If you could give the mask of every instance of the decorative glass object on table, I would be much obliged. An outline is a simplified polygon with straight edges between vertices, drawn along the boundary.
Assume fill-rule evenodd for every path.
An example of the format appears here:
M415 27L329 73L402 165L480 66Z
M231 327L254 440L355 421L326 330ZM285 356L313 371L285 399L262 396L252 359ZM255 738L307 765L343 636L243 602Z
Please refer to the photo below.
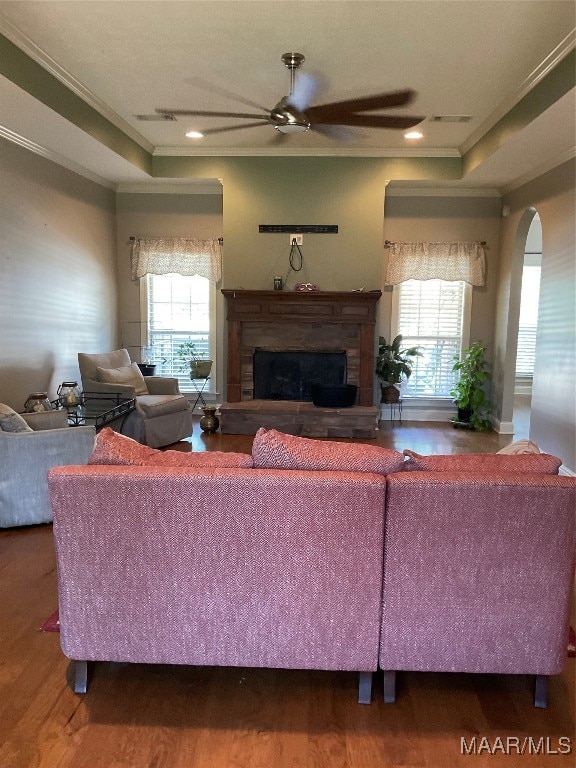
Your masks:
M46 392L37 392L29 395L24 405L24 410L28 413L48 411L53 409L53 406Z
M77 408L81 405L82 397L77 381L66 381L60 384L57 391L58 401L60 405L68 410Z

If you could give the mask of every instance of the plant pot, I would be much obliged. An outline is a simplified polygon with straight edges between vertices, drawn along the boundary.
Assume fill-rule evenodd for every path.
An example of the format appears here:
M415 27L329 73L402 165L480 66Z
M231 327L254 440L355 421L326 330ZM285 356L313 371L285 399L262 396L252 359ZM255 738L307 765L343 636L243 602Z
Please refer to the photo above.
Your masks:
M394 403L398 403L400 399L400 391L396 386L392 385L381 385L381 402L387 404Z
M156 364L142 363L137 363L138 366L143 376L154 376L156 367Z
M205 379L209 377L211 370L212 364L212 360L190 360L190 379Z
M461 408L457 407L457 421L464 423L469 423L471 419L472 415L472 408Z

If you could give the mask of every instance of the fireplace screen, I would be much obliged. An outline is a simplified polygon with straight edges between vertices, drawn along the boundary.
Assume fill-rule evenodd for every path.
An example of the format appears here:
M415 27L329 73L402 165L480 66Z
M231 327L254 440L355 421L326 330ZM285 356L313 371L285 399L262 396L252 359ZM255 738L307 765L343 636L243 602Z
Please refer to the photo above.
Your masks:
M347 379L347 364L346 351L335 350L325 351L256 349L254 353L253 366L254 388L254 399L312 401L311 388L313 384L336 385L345 384Z

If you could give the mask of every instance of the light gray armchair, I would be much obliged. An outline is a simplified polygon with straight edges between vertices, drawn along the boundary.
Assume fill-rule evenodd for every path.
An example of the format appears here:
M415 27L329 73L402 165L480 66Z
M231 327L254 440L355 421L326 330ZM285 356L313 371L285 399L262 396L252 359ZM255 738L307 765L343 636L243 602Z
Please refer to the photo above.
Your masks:
M141 443L156 448L174 443L192 434L192 410L186 397L181 394L177 378L149 376L143 377L136 363L132 363L128 351L123 348L112 352L100 354L78 353L78 359L83 391L87 393L100 393L104 394L117 393L136 400L136 408L124 419L118 421L118 430ZM115 429L114 421L107 425Z
M43 413L21 414L25 421L31 427L30 431L5 431L0 428L0 528L46 523L52 521L52 512L48 495L47 474L50 469L56 466L86 464L94 446L95 428L90 426L68 427L66 411L50 411ZM4 411L10 411L4 406Z

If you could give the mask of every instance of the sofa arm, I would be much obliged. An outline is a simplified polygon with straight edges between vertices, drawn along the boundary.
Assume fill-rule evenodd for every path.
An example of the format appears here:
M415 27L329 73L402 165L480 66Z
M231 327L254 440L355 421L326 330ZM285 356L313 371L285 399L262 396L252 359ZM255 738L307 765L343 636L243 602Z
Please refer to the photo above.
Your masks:
M34 431L48 430L68 427L68 418L67 411L63 409L54 410L30 413L22 413L21 416Z
M180 394L178 379L174 377L169 377L145 376L144 379L150 395L179 395Z

